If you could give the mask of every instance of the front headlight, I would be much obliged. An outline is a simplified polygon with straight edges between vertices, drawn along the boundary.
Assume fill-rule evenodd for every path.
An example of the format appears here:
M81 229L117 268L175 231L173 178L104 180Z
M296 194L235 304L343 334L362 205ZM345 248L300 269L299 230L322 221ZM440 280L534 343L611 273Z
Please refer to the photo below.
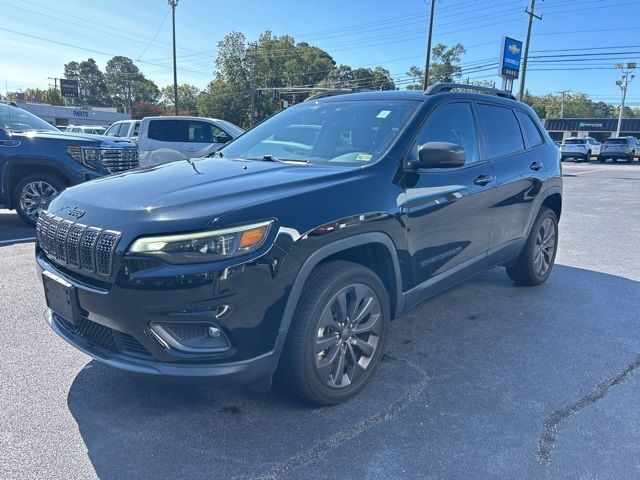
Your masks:
M171 263L178 263L185 264L217 261L244 255L257 250L263 245L270 231L273 221L264 222L212 231L140 238L133 243L129 251L132 253L153 254Z

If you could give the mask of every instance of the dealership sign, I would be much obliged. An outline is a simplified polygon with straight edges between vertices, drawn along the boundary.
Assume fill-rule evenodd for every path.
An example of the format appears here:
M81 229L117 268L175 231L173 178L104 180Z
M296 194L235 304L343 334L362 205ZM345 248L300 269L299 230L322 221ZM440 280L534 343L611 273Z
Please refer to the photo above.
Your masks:
M579 129L592 128L602 129L603 127L603 122L595 122L581 121L577 124Z
M522 42L505 36L506 37L502 37L500 58L499 65L499 74L502 78L514 80L518 78L521 60Z
M77 98L79 90L78 89L78 80L60 79L60 92L63 97L68 97Z

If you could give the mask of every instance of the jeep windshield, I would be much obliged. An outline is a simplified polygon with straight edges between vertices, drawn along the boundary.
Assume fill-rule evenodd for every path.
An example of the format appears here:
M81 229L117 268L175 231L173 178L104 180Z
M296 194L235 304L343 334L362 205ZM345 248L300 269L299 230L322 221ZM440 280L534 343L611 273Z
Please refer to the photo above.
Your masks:
M321 102L305 102L290 108L268 119L221 149L223 156L251 160L266 160L293 161L316 164L331 163L340 163L354 165L361 165L377 161L396 137L418 106L420 102L402 101L371 101L367 100L333 101Z
M0 127L6 131L12 133L39 132L60 132L58 129L36 116L22 109L8 105L0 105Z

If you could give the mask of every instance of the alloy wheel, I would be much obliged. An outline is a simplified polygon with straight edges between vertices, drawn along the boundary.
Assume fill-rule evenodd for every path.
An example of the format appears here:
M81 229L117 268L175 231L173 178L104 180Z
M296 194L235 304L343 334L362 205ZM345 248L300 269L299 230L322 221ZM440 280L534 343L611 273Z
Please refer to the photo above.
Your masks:
M551 266L554 256L556 245L556 228L552 218L546 218L542 223L538 231L535 242L534 261L534 269L537 276L543 277Z
M58 190L52 185L45 181L35 181L25 184L20 193L19 201L22 212L31 219L35 221L42 210L45 209L58 192Z
M320 380L326 385L333 388L344 388L354 383L367 369L373 358L379 343L382 326L382 312L379 298L371 288L364 284L358 283L347 286L339 291L327 304L320 317L313 350L315 370Z

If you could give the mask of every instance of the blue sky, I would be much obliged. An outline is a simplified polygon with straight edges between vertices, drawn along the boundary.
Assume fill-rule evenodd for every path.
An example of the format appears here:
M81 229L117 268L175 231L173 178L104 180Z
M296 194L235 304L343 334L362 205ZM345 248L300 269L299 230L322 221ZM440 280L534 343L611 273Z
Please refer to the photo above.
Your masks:
M423 65L428 17L428 0L324 0L320 2L285 0L257 1L180 0L176 15L178 43L178 81L204 87L211 79L217 41L232 30L243 32L250 41L268 28L276 34L292 34L297 41L304 41L327 50L336 61L356 67L381 65L388 69L401 86L409 81L405 73L412 64ZM46 77L61 77L65 62L93 57L102 68L111 55L125 55L135 60L145 75L162 87L172 82L171 61L171 20L167 0L104 0L98 1L62 0L0 0L0 89L45 88L50 82ZM544 58L532 59L527 77L527 88L538 94L568 90L587 93L596 100L619 103L620 92L615 83L621 74L612 67L617 61L640 61L640 0L537 0L536 10L544 19L534 21L530 55ZM436 0L434 43L463 44L467 49L462 62L468 77L499 81L496 67L489 65L497 59L501 35L506 35L523 40L528 20L524 10L530 0ZM629 87L629 105L640 106L640 75ZM552 55L575 55L558 59Z

